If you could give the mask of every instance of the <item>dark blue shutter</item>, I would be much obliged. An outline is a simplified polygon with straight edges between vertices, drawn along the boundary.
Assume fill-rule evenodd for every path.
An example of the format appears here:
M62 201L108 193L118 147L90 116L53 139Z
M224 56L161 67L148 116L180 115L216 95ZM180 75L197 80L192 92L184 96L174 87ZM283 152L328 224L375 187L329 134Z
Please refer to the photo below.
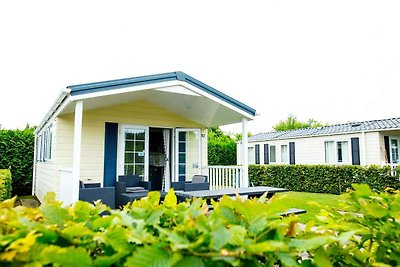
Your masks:
M351 145L352 161L352 165L360 165L360 153L359 142L359 138L351 138Z
M289 142L289 163L291 164L295 164L295 143L293 142Z
M269 164L269 146L268 144L264 144L264 164Z
M257 144L255 146L255 164L260 164L260 146L261 145Z
M117 148L118 140L118 124L114 123L106 122L105 125L105 133L104 156L104 175L103 186L107 187L110 186L115 186L116 179L117 173L117 154L118 146Z
M390 163L391 162L390 157L390 151L389 138L388 136L384 136L384 142L386 154L387 159L387 163Z

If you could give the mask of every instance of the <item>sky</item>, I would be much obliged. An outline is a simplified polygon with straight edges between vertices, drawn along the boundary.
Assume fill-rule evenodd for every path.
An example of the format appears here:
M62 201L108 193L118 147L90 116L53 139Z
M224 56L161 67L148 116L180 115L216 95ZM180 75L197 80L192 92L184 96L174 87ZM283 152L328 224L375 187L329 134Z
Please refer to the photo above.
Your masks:
M329 124L399 117L400 79L400 1L327 1L323 0L313 1L290 0L284 1L186 1L104 1L100 0L38 1L0 1L0 126L7 129L24 128L26 124L37 125L43 118L62 89L69 85L177 71L182 71L199 80L256 109L258 114L255 120L249 123L249 132L254 133L271 131L273 125L291 114L304 121L312 118L322 123ZM225 131L240 132L241 124L224 127Z

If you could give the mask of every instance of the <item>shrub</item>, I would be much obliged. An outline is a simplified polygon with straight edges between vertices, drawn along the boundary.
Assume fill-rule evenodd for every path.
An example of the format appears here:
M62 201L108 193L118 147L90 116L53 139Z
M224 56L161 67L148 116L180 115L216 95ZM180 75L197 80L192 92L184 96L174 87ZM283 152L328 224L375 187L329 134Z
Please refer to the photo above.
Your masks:
M30 195L32 191L33 156L34 154L34 128L27 127L25 130L0 130L0 168L7 168L11 167L11 171L13 175L12 186L13 190L12 195Z
M249 180L255 185L261 185L286 188L291 191L296 191L318 193L340 194L351 188L351 184L356 183L365 183L375 190L381 191L388 187L399 189L400 185L398 178L390 176L390 168L387 166L382 167L373 165L368 167L348 165L339 166L329 165L249 165Z
M343 195L343 207L354 212L321 211L319 216L302 228L297 226L296 217L280 218L267 209L271 203L276 204L279 198L266 201L262 199L246 200L225 197L219 202L212 202L214 210L208 214L208 205L204 200L196 199L192 202L177 203L176 197L171 190L162 204L159 203L160 197L159 193L153 192L147 197L126 206L122 210L112 210L99 203L94 206L85 202L77 202L74 207L63 208L59 202L54 201L54 193L46 196L44 205L36 209L19 207L13 208L15 198L0 203L0 265L59 266L233 266L393 266L400 264L400 248L397 244L400 233L400 192L382 193L378 194L373 192L366 186L354 186L358 190Z
M0 201L2 201L11 198L11 194L12 188L11 184L12 182L10 169L0 169Z

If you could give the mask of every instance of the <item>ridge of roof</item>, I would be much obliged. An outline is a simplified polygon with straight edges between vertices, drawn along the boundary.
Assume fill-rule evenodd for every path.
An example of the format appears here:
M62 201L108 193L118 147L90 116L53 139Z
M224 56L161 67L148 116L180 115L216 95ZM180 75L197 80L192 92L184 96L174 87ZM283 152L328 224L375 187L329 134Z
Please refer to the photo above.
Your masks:
M305 137L316 136L345 133L354 133L358 132L371 131L393 129L400 129L400 117L395 117L393 118L353 122L323 126L315 128L305 128L293 130L283 131L277 131L262 133L257 134L249 137L249 142L265 141L274 140L279 140Z

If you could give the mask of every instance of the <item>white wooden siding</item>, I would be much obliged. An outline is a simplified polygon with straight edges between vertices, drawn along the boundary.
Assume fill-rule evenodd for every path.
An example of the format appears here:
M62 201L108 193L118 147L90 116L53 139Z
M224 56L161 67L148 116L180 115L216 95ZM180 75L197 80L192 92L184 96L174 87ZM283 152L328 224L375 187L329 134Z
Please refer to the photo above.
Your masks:
M58 143L57 134L58 124L56 120L52 122L53 131L52 140L52 159L48 161L44 162L35 162L35 185L34 192L40 202L43 202L45 196L47 192L53 192L58 193L59 189L59 185L58 174L56 165L57 155L58 157L57 148L57 141Z

